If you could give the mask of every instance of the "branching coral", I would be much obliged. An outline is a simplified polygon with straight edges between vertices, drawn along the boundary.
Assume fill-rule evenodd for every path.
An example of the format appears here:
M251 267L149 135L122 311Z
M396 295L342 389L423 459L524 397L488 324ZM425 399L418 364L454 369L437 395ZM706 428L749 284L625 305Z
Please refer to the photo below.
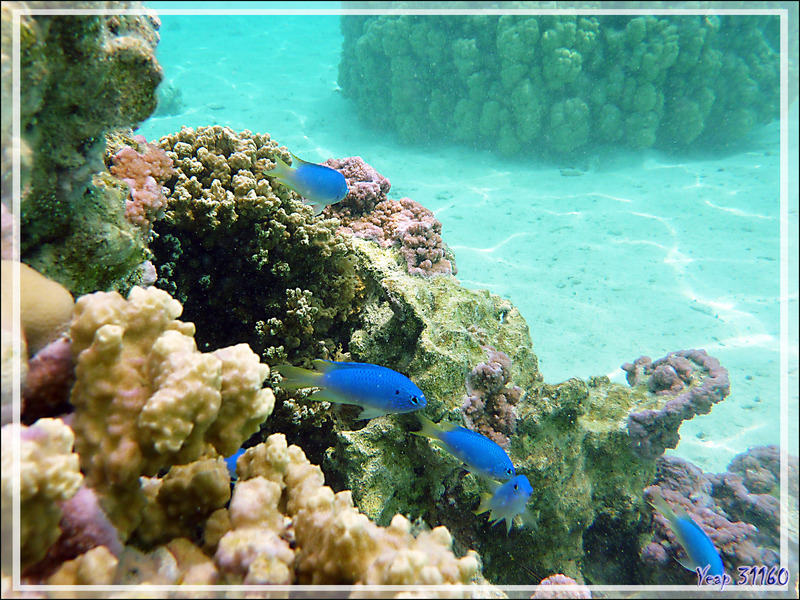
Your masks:
M343 201L326 209L326 215L338 218L342 224L338 232L376 241L383 247L397 247L406 261L409 273L413 275L431 276L437 274L453 274L457 272L454 261L441 236L441 224L428 209L409 198L394 200L387 198L391 183L358 156L349 158L328 160L328 165L339 170L345 175L350 191Z
M160 278L158 284L183 302L187 317L198 324L202 343L216 347L244 341L264 358L274 362L330 356L345 336L354 311L358 281L349 260L346 239L335 235L336 222L330 219L316 219L295 193L268 176L278 155L289 161L289 154L267 135L235 132L224 127L202 127L195 130L186 128L161 140L160 145L173 161L178 173L168 184L170 193L164 218L156 222L155 231L160 236L153 246ZM287 301L292 304L292 315L287 314Z
M140 135L136 140L143 148L141 153L129 146L124 146L112 156L113 164L109 170L116 177L127 184L130 189L130 199L125 202L125 216L132 222L146 230L150 229L154 220L162 215L166 200L161 187L174 173L171 159L158 147L149 143Z
M441 237L441 223L434 217L432 212L410 198L403 198L399 200L387 199L377 204L371 212L356 220L345 220L341 232L376 241L383 247L398 247L407 264L408 272L413 275L433 276L439 274L452 274L458 271Z
M522 396L522 390L519 386L507 387L511 380L511 360L506 353L486 347L487 361L478 365L468 374L466 384L468 394L461 407L467 427L488 437L507 449L509 444L509 436L513 434L516 428L516 414L514 408Z
M695 414L707 414L714 404L723 400L731 390L727 371L716 358L710 356L703 350L685 350L671 353L659 360L652 361L647 357L641 357L633 363L625 363L622 367L627 373L628 382L632 385L644 384L643 377L648 376L646 383L650 392L673 397L660 409L648 409L628 415L628 430L637 450L641 455L653 458L660 456L666 448L675 448L679 439L678 431L681 421L692 418Z

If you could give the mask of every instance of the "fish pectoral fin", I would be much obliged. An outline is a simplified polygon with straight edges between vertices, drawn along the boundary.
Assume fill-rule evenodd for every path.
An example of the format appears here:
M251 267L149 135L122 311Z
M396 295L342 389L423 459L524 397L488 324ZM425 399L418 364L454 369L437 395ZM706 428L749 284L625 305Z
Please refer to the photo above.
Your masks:
M472 512L476 515L479 515L485 512L490 510L489 502L492 496L487 493L481 493L481 501L479 506Z
M313 212L313 215L316 216L320 214L325 209L326 205L326 204L323 203L309 202L309 204L312 208Z
M526 508L521 514L521 517L523 525L531 529L534 529L538 528L538 515L533 513L531 510Z
M373 407L363 407L362 411L356 419L359 420L366 420L385 415L387 412L381 409Z

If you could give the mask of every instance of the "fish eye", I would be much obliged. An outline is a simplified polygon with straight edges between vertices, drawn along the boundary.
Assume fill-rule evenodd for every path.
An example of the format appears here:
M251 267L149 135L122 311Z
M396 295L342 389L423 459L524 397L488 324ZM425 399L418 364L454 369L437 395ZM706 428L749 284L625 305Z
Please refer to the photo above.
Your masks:
M513 488L514 490L518 490L519 488L518 484L514 484Z
M421 402L420 401L416 396L412 396L411 399L411 403L415 405L417 405Z
M510 476L512 476L514 475L514 471L513 468L509 468L506 470L506 474Z

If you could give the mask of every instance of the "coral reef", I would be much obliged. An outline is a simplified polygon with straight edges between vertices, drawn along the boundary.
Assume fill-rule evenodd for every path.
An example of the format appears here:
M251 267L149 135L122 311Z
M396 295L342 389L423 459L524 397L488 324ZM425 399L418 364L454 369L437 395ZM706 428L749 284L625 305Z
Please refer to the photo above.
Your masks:
M136 267L147 258L144 242L136 228L124 218L125 186L103 171L104 134L116 128L135 126L151 114L156 107L155 90L163 75L155 57L160 22L154 15L86 15L78 19L68 15L21 15L21 52L22 198L20 219L22 260L77 294L103 289L129 287L137 278ZM4 115L2 131L3 147L3 196L6 200L6 178L10 172L11 122ZM3 64L10 55L11 8L22 4L3 3ZM117 7L138 7L140 3L126 3ZM7 98L4 87L4 106Z
M625 363L621 368L627 372L626 378L631 385L639 384L648 375L647 384L649 391L661 396L673 396L661 409L648 409L628 415L628 429L637 446L637 451L644 457L653 459L663 454L665 448L675 448L679 440L678 430L680 423L696 415L709 413L712 406L726 397L731 389L727 371L720 365L718 360L710 356L703 350L691 350L674 352L659 360L653 361L644 355L632 363Z
M198 352L193 338L194 324L176 320L181 313L181 305L162 290L133 287L127 300L115 292L89 294L78 299L70 332L77 379L70 396L75 412L71 422L76 434L76 448L89 485L98 493L102 506L125 540L139 523L144 497L139 476L154 476L163 468L196 460L212 446L219 454L231 455L272 411L274 399L271 389L260 389L270 370L244 344L206 354Z
M338 80L345 96L352 99L362 119L374 126L395 131L402 140L417 143L435 139L495 148L504 155L578 152L606 143L683 150L703 144L726 144L741 138L755 126L778 117L779 65L779 21L777 16L671 15L648 16L568 15L443 16L420 19L410 15L342 16L344 42Z
M705 474L701 469L678 457L662 457L658 459L655 482L644 491L645 499L657 492L676 510L683 509L707 534L719 552L728 573L738 577L738 567L757 565L774 566L780 564L779 543L780 508L778 498L779 454L776 446L764 446L751 449L735 457L724 474ZM658 513L654 511L654 531L652 540L641 551L642 560L647 566L648 580L654 583L696 583L696 575L683 569L675 559L685 555L668 522ZM790 468L793 480L797 477L797 459L793 456ZM791 493L796 500L797 492L795 488Z
M362 157L349 157L341 159L329 159L324 164L341 172L345 177L348 188L348 193L343 200L336 204L326 208L326 217L335 216L346 223L369 213L374 209L376 204L386 200L391 185L389 180L363 161Z
M297 446L288 447L284 436L277 434L269 437L265 443L246 451L239 464L242 480L236 486L229 510L232 529L221 538L215 558L219 562L224 559L224 564L238 563L247 573L245 581L251 578L257 561L252 550L231 554L231 545L261 548L259 570L285 577L290 569L278 565L293 564L297 584L466 584L479 574L479 564L473 552L457 560L451 551L452 539L444 526L412 535L410 522L398 513L387 528L378 527L355 509L349 492L335 493L323 483L323 474L319 467L310 464ZM278 502L283 497L292 525L291 533L277 511ZM292 535L294 558L285 538ZM252 528L260 532L248 535L241 532ZM231 537L239 543L228 542Z
M620 583L641 577L642 566L638 561L639 539L650 525L640 493L653 480L656 457L639 453L642 438L626 427L630 416L649 410L664 411L672 396L652 392L645 379L629 389L600 377L584 382L574 378L558 385L547 385L531 375L534 359L526 329L519 330L513 310L492 324L471 295L426 286L427 303L419 302L419 291L411 285L415 278L399 276L401 268L379 255L380 249L362 242L355 249L373 254L371 272L392 295L393 311L370 309L377 327L354 333L350 348L355 357L366 362L396 361L419 384L429 401L428 415L458 423L462 417L463 386L466 379L471 387L502 390L513 380L525 394L514 407L517 430L509 436L508 452L518 472L526 475L533 487L529 508L538 515L538 527L512 529L508 541L495 535L485 521L472 515L482 491L480 481L461 470L458 461L421 440L407 443L405 430L418 427L410 419L374 420L361 429L336 432L339 441L326 455L325 467L339 476L365 514L383 524L401 507L405 514L448 526L459 547L475 548L484 559L484 571L489 578L511 583L532 583L525 565L540 573L560 571L581 581ZM410 305L402 322L407 330L415 318L426 324L406 355L411 363L390 359L382 339L403 340L400 333L387 326L401 302ZM685 356L700 358L700 352L676 353L693 365L691 389L707 389L708 370ZM431 336L439 334L437 315L447 315L446 334L426 361ZM487 339L511 360L494 353L486 360ZM680 416L690 419L694 412L680 412ZM713 359L704 355L703 364L710 365Z
M153 245L159 276L158 284L183 302L186 317L198 324L201 345L216 347L235 342L246 342L263 358L273 363L331 356L345 337L358 306L357 287L345 239L335 235L336 221L314 218L295 193L266 177L278 155L289 161L289 153L266 135L234 132L224 127L202 127L195 130L186 128L161 140L160 145L173 161L179 175L167 184L170 191L164 218L155 224L158 239Z
M507 387L511 380L511 360L506 354L487 347L488 361L478 365L468 374L466 384L468 394L461 407L465 423L467 427L488 437L504 448L508 448L509 438L516 430L516 415L514 408L522 396L522 390L519 386Z

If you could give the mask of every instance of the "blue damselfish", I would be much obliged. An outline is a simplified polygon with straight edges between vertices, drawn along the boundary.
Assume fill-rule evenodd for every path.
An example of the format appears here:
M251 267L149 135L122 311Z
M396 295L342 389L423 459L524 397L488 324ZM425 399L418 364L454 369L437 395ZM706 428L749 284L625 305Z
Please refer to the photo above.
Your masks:
M656 490L652 495L652 500L648 501L650 505L661 513L668 521L678 541L683 548L688 558L682 561L677 560L683 567L696 573L697 568L704 569L708 567L708 575L717 576L724 576L724 567L720 556L713 543L708 536L682 508L677 515Z
M501 520L506 519L507 535L511 528L513 520L516 515L521 515L524 523L530 526L536 521L526 507L528 501L533 491L532 486L525 475L519 475L497 487L492 494L487 493L481 494L481 502L474 514L479 514L491 510L489 518L495 524Z
M328 402L358 405L364 408L357 419L369 419L391 413L405 413L415 411L425 407L427 402L423 392L407 377L391 369L373 364L348 362L336 362L321 360L313 360L317 372L287 365L277 366L276 370L284 377L279 386L288 390L293 390L310 387L318 387L322 389L310 395L309 399Z
M232 481L237 479L237 462L239 457L244 454L245 450L244 448L239 448L234 454L224 459Z
M327 166L303 161L292 154L294 167L288 165L276 156L276 166L271 170L264 173L269 177L274 177L280 179L282 183L303 197L313 207L314 215L318 215L327 205L334 204L342 200L349 193L345 177L338 171Z
M508 480L516 475L513 464L503 448L488 438L480 434L469 430L463 427L448 423L440 427L422 415L418 416L422 423L422 429L413 434L430 438L438 445L461 460L469 471L481 476L491 479Z

